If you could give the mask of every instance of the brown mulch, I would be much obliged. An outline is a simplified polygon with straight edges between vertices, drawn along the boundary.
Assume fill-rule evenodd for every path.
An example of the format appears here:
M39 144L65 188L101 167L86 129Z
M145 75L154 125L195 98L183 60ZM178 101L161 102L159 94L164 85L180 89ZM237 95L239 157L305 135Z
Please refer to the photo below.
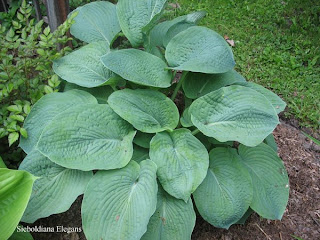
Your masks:
M320 148L308 139L296 128L283 122L274 130L274 135L279 147L279 156L283 159L289 175L290 185L290 194L288 206L281 221L273 221L262 219L256 214L251 215L245 225L237 225L231 226L229 230L218 229L207 223L198 216L197 223L192 236L192 240L257 240L261 239L272 240L282 240L295 239L291 236L293 235L305 240L309 239L314 240L320 239ZM70 210L65 213L51 216L51 217L37 221L34 226L54 227L61 225L67 227L81 227L81 218L80 213L81 197L73 205ZM85 240L83 233L34 233L33 235L35 240Z

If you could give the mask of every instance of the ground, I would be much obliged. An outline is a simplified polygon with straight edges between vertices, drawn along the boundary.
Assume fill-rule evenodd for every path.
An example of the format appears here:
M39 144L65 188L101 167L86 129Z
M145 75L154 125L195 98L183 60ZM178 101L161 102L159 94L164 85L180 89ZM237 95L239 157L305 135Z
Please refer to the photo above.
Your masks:
M313 240L320 239L320 151L319 146L316 145L303 135L299 129L283 121L274 131L274 135L279 148L279 155L283 160L287 169L290 181L290 194L288 206L281 221L273 221L262 219L256 214L252 214L245 225L237 225L231 226L229 230L218 229L205 222L200 216L198 216L196 226L193 233L192 240L257 240L262 239L273 240L277 239L282 240L294 239L293 235L304 240ZM67 212L37 221L34 226L55 227L61 225L67 227L81 227L81 218L80 214L81 196ZM70 234L64 233L38 233L33 235L35 240L41 240L45 239L56 240L85 240L83 233L74 233Z

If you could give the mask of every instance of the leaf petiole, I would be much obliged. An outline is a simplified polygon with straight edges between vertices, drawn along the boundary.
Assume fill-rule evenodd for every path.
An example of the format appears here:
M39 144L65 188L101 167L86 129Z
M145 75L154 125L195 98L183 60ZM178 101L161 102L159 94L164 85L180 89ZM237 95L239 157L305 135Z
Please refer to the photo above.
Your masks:
M195 136L196 135L201 131L198 129L196 129L192 131L191 134Z
M181 87L183 82L184 82L185 79L187 74L188 74L188 71L184 71L186 72L183 72L181 77L178 83L177 84L175 89L171 97L171 100L174 100L178 92Z

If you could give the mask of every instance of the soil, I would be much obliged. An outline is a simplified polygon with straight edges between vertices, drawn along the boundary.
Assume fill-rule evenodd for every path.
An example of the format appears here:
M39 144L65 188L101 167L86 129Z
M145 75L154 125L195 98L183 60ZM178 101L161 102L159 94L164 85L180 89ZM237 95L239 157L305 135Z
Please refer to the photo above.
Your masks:
M287 169L290 181L290 194L288 206L281 221L272 221L261 218L255 213L250 216L245 225L232 225L229 230L218 229L205 222L199 215L197 221L191 240L257 240L261 239L274 240L278 239L283 240L295 239L294 236L304 240L310 239L315 240L320 239L320 148L313 143L301 133L301 131L288 123L283 122L274 130L274 135L279 148L278 153L283 160ZM37 221L33 226L53 227L59 226L70 227L81 227L80 207L82 198L80 197L67 212L57 215L53 215L47 218ZM85 240L85 235L81 232L79 233L33 233L34 240Z

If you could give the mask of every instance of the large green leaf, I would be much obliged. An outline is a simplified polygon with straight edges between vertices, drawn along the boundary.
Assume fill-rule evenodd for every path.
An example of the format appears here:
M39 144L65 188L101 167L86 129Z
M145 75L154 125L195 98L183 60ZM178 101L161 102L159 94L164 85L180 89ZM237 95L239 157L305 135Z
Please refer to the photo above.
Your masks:
M83 87L95 87L99 86L103 84L113 83L114 74L101 63L100 57L111 51L105 41L91 43L71 53L66 56L54 61L53 65L53 69L55 73L68 82L76 84Z
M173 101L168 98L163 94L159 92L154 90L142 89L133 90L129 89L125 89L112 93L109 98L108 102L111 108L119 115L124 119L130 123L137 129L140 131L148 133L153 133L160 132L166 130L172 131L178 125L179 119L179 113L177 108Z
M72 107L79 105L92 103L93 104L98 102L91 94L78 90L73 90L63 93L52 93L44 96L34 105L24 123L23 127L27 130L28 134L28 138L21 137L20 142L20 146L26 153L30 153L37 143L42 133L44 128L50 123L55 116Z
M156 178L156 166L151 160L141 161L140 165L132 160L126 167L119 170L103 171L98 171L89 183L84 195L82 207L82 216L84 233L88 239L125 240L139 240L146 231L149 220L155 211L157 202L157 192L158 190Z
M110 169L121 168L127 165L132 156L133 150L132 141L136 132L132 130L132 126L122 119L106 104L84 104L67 110L55 117L51 123L47 125L42 134L37 146L38 150L52 161L64 167L86 171L96 169Z
M253 184L253 199L250 207L262 217L270 219L281 219L287 205L289 194L289 183L287 173L282 161L274 150L266 144L262 143L256 147L250 148L243 145L239 145L239 154L244 167L248 170L251 176Z
M148 225L148 229L141 239L142 240L184 240L191 239L191 235L194 227L196 219L196 215L194 211L192 201L190 197L187 203L182 200L174 198L168 194L159 186L157 201L157 206L156 210L154 214L151 218Z
M197 22L201 20L206 14L206 12L204 11L200 11L196 12L183 16L182 17L183 20L175 22L166 32L163 41L163 46L166 47L173 37L177 35L179 33L191 27L196 26ZM176 20L171 20L174 21Z
M165 36L163 43L164 47L167 47L168 43L170 42L172 38L181 32L191 27L196 26L196 24L194 23L186 22L185 21L177 23L169 28Z
M182 85L184 92L187 97L192 99L196 99L207 94L211 92L219 89L226 86L231 85L237 82L245 82L246 80L238 73L234 69L227 72L220 74L213 74L193 73L191 72L187 75L185 80Z
M109 96L110 96L113 91L112 87L111 87L107 85L102 86L93 88L88 88L82 87L72 83L67 82L64 88L64 92L69 91L75 89L85 91L91 94L97 99L98 103L102 104L106 104Z
M104 1L94 2L85 5L74 10L78 12L78 15L74 19L75 23L72 25L70 30L72 35L83 41L90 43L91 42L101 41L101 40L105 41L110 45L115 37L121 30L118 20L116 10L116 6L110 2Z
M194 26L176 35L169 43L166 50L165 55L169 65L172 69L196 72L211 73L223 73L233 69L235 63L231 49L223 38L217 33L212 30L205 27Z
M141 132L137 132L137 133L133 141L135 144L141 147L146 148L150 148L150 142L154 135L155 134L150 134Z
M192 122L198 129L206 135L214 138L221 142L232 141L237 141L248 146L255 146L261 143L275 128L279 122L277 114L270 102L261 94L252 89L241 86L228 86L212 92L194 101L190 108Z
M167 1L168 0L138 0L140 1L132 0L119 0L117 7L117 13L121 28L123 32L129 40L133 47L137 47L143 43L143 36L144 28L149 24L155 22L159 17L159 15L162 11Z
M253 197L253 190L251 178L248 172L241 164L236 149L226 148L215 148L210 153L210 166L207 175L205 179L193 194L194 199L198 210L202 217L208 222L216 227L229 229L227 228L239 221L248 209Z
M29 203L22 218L22 222L32 223L36 221L37 219L47 217L53 214L61 213L67 211L79 195L83 194L86 187L89 181L93 175L91 171L87 172L65 168L54 163L40 153L36 150L33 150L23 161L18 169L27 171L40 178L35 181Z
M193 193L203 180L205 178L209 164L209 158L208 153L204 145L186 129L178 129L171 132L167 132L157 133L155 137L151 140L150 147L150 158L157 164L158 168L157 175L162 186L169 194L179 199L182 199L187 202L192 192Z
M141 85L157 87L162 88L166 88L171 85L171 81L172 75L170 71L166 70L167 66L165 62L159 58L149 53L140 50L134 49L124 49L122 50L114 51L102 57L101 60L105 66L109 69L122 77L127 80Z
M180 16L170 21L165 21L158 24L151 30L146 39L145 44L144 44L147 51L153 54L157 53L158 48L160 48L165 47L163 43L165 39L167 33L170 28L177 24L182 22L187 23L196 23L200 20L206 15L206 11L198 11L188 14L189 15Z
M31 194L33 182L38 179L31 174L27 172L18 170L12 170L4 168L0 168L0 232L1 234L0 239L8 239L12 235L16 228L21 218L29 200Z
M284 110L286 106L286 103L277 95L271 91L265 88L258 84L250 82L237 82L236 84L250 88L260 93L266 97L273 106L278 114Z
M134 145L133 150L133 155L131 160L136 162L139 163L142 161L150 158L149 155L149 149L143 148L137 145Z

